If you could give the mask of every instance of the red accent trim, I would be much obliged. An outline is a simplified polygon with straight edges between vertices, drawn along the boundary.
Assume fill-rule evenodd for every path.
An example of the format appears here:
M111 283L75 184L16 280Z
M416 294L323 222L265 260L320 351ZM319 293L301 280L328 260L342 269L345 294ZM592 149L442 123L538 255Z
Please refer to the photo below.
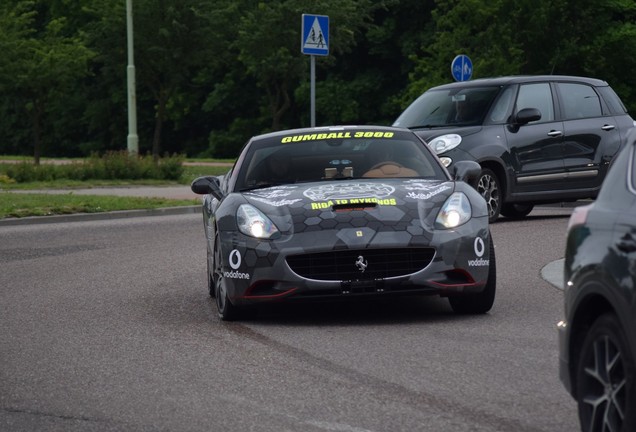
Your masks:
M249 299L274 299L289 295L296 291L298 288L295 287L281 293L273 295L250 295L249 292L251 291L252 287L250 287L245 293L242 297L241 295L240 298Z
M433 285L435 285L443 288L460 287L464 287L481 286L485 285L486 281L480 282L467 283L451 284L445 284L434 281L428 281Z

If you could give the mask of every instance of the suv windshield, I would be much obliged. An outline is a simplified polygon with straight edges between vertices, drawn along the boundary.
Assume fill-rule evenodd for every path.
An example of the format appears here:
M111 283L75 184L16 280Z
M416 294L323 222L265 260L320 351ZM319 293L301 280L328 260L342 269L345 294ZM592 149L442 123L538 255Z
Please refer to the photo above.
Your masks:
M429 90L422 95L405 110L395 122L394 126L411 128L424 127L463 126L478 125L482 123L487 112L500 91L502 87L471 87L462 89L449 89Z

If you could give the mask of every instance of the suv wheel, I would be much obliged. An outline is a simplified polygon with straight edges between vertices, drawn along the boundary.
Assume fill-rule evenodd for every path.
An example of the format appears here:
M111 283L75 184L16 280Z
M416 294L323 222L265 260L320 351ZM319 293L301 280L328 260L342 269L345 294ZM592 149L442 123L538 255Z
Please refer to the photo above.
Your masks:
M633 431L636 419L636 413L633 408L636 404L636 379L633 360L630 355L625 335L615 315L607 313L598 318L590 328L584 340L576 370L577 399L580 422L583 430L591 432L602 431Z
M525 217L533 210L534 206L533 204L504 204L501 209L501 214L506 217L514 219L521 219Z
M491 170L485 167L481 172L479 177L477 191L483 196L486 201L488 210L489 222L494 222L498 217L500 213L502 200L501 199L501 191L500 182L496 174Z

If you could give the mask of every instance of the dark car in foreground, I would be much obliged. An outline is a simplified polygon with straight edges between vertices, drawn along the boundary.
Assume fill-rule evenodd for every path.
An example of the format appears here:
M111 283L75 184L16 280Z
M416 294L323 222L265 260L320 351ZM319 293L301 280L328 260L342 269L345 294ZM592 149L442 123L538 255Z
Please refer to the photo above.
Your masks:
M575 208L569 222L564 264L565 319L558 324L559 333L560 377L566 388L577 401L581 428L585 432L636 432L636 144L632 140L615 160L594 204Z
M407 129L366 126L346 126L299 129L267 134L251 138L243 148L233 168L225 176L197 178L191 185L193 192L203 195L203 222L207 247L208 287L210 295L215 298L220 318L226 320L241 318L256 305L282 301L311 300L336 300L397 295L439 295L448 297L453 310L459 313L486 313L494 303L496 284L495 251L489 229L486 203L473 185L480 171L476 162L457 163L450 174L420 138Z
M513 218L526 217L536 204L573 201L596 197L612 160L625 142L626 135L635 124L620 99L607 82L592 78L548 75L544 76L514 76L480 79L443 85L429 89L410 105L395 122L394 126L410 128L423 138L448 167L461 160L477 161L482 169L477 188L488 203L490 221L495 221L501 215Z

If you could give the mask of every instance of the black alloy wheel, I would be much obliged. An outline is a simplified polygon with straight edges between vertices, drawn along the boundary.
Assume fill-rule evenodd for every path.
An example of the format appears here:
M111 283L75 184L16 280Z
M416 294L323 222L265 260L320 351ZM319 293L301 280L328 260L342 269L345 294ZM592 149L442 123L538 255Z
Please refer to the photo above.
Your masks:
M491 223L497 220L501 210L501 206L502 202L500 182L496 174L491 170L485 167L481 172L479 177L477 191L485 198L487 205L489 222Z
M630 358L626 337L615 315L605 314L598 318L588 331L583 343L576 370L577 398L579 416L582 432L624 432L636 430L636 381L634 359Z
M520 219L524 218L529 215L535 206L532 204L504 204L501 209L501 215L513 219Z
M209 251L206 257L207 278L207 282L209 294L212 298L214 298L216 294L215 289L213 275L210 270Z
M214 297L216 301L218 315L221 320L226 321L233 321L240 318L239 310L230 301L224 276L222 270L222 259L220 250L218 234L215 236L214 247L214 261L213 265L214 269L212 280L215 292Z

